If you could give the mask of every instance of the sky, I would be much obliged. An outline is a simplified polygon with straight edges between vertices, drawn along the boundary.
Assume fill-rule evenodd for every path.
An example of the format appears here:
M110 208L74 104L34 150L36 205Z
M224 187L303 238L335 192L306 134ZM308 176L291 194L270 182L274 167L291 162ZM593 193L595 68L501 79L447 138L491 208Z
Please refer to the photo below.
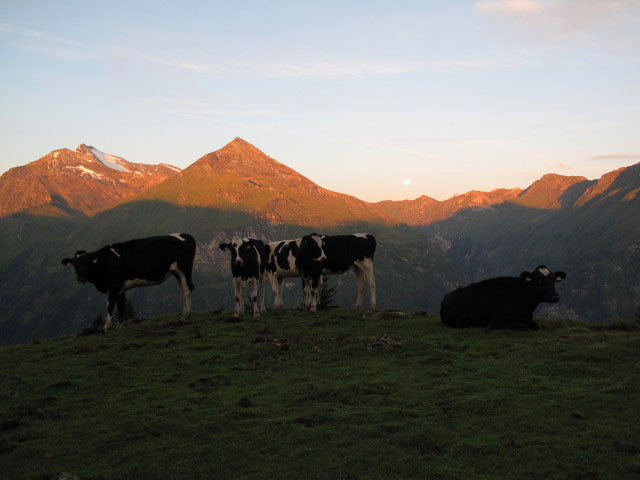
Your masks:
M169 163L183 168L238 136L324 187L369 201L410 199L425 195L442 200L467 191L525 187L547 172L596 178L604 173L640 161L640 0L550 0L249 2L59 1L0 0L0 172L36 160L52 150L84 143L136 163Z

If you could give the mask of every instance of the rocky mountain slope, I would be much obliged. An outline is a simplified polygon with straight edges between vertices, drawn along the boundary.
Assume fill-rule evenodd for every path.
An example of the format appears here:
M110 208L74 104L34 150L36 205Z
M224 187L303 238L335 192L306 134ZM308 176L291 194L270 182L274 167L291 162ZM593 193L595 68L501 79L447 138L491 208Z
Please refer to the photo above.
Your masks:
M138 193L175 175L181 170L176 167L164 164L153 165L128 162L122 158L104 153L93 147L82 144L74 151L66 148L55 150L36 161L9 170L0 177L0 218L21 211L27 211L34 214L56 216L67 216L77 214L90 215L107 209Z
M236 210L248 212L269 223L324 226L340 225L356 221L388 224L394 221L371 207L371 205L354 197L325 189L264 153L244 140L237 138L220 149L203 156L176 176L128 201L152 200L161 201L177 205Z

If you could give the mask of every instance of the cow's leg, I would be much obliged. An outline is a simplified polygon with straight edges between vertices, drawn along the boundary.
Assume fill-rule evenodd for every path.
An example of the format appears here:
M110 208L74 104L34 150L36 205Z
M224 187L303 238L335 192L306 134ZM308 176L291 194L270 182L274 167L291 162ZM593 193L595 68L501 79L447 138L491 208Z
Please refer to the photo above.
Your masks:
M118 295L117 302L117 307L118 311L119 323L124 323L125 319L126 321L125 314L125 310L126 300L125 291L123 291Z
M284 308L284 303L282 300L282 293L284 282L284 278L280 278L273 275L271 282L271 287L273 290L274 299L273 302L273 308Z
M310 301L311 301L309 309L312 312L316 312L317 302L318 288L321 282L320 277L322 276L314 275L311 279L309 292L310 296Z
M321 297L321 293L323 285L323 277L322 274L319 278L319 281L318 286L316 290L316 305L320 305Z
M358 309L358 308L362 307L363 296L364 292L365 284L365 273L358 265L354 263L354 267L353 270L355 274L357 289L358 290L357 299L354 308Z
M264 274L259 276L259 289L260 305L260 309L261 313L265 313L266 311L265 300L265 276Z
M239 281L240 301L240 314L244 316L245 310L245 304L244 299L245 293L245 289L247 282L247 280L241 280Z
M249 281L251 284L251 292L250 296L253 307L253 314L254 318L260 316L260 310L258 304L259 282L258 278L252 276Z
M303 289L303 310L309 310L310 306L310 298L311 282L311 278L306 277L308 278L303 277L302 279Z
M182 298L182 315L181 320L186 322L190 319L191 311L191 291L190 282L187 276L179 270L176 270L175 277L178 283L180 290Z
M274 302L273 306L275 310L276 309L282 308L282 285L283 279L279 278L274 274L266 274L271 285L272 290L274 295Z
M107 316L102 330L106 332L111 325L112 321L113 314L116 303L119 296L114 290L109 290L108 293Z
M364 260L360 261L356 261L354 265L362 270L364 274L365 279L369 289L370 297L370 306L371 310L375 310L377 305L376 298L376 286L374 273L373 266L373 260L369 258L365 258Z
M237 318L241 315L242 311L241 307L243 302L243 297L242 280L238 277L233 277L232 281L233 283L235 299L235 305L234 312L233 316Z

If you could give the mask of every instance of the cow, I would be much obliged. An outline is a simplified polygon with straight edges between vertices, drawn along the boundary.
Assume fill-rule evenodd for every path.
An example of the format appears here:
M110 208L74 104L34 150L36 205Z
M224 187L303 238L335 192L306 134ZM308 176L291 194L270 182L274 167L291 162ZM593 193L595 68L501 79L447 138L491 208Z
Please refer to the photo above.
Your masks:
M355 272L358 294L354 308L361 308L365 284L369 286L371 311L376 309L376 288L373 267L373 259L376 247L376 240L373 235L362 233L347 235L326 236L313 233L302 238L296 261L296 265L304 281L304 307L312 312L316 311L318 293L322 286L322 275L342 274L351 269Z
M298 238L293 240L284 240L272 242L265 245L267 256L266 275L271 285L274 296L274 309L280 309L284 307L282 295L283 295L283 282L285 278L299 277L300 273L296 265L296 259L302 238Z
M135 287L155 285L162 283L172 276L176 277L182 296L182 321L188 321L191 314L191 293L195 287L192 280L193 263L196 250L196 242L193 236L186 233L175 233L170 235L135 239L120 243L109 244L96 251L88 253L83 250L77 251L73 258L65 258L60 262L64 265L70 265L74 267L78 283L92 283L98 291L108 294L107 317L102 330L106 331L110 327L115 305L117 304L119 315L123 317L126 298L125 292Z
M560 298L555 288L555 283L563 280L567 275L561 271L552 273L545 265L541 265L531 272L522 272L520 277L501 277L488 279L459 288L446 294L441 303L440 316L443 323L448 326L461 328L468 327L488 327L494 329L537 330L538 326L533 320L533 312L541 302L557 303Z
M235 297L235 307L233 316L237 318L244 313L244 288L247 283L251 283L251 300L253 304L253 316L258 317L266 311L264 300L264 276L267 262L267 258L264 242L258 239L234 237L231 242L219 244L219 248L224 251L229 251L231 255L231 263L232 279ZM258 307L258 300L261 305Z

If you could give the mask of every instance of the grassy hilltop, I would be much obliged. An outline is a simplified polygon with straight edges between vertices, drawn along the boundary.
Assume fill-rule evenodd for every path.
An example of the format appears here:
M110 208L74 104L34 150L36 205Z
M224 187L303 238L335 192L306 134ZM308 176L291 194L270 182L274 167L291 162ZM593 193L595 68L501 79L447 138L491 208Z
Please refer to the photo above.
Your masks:
M632 324L602 327L546 321L539 332L488 331L484 329L452 330L441 325L437 317L417 314L396 315L388 312L365 318L353 311L337 310L313 315L298 311L270 312L259 320L231 321L228 314L197 313L189 324L177 324L177 316L164 316L122 326L103 335L65 337L36 344L0 347L0 477L10 479L45 479L66 471L84 479L165 478L330 479L383 478L492 479L621 479L640 478L640 329Z

